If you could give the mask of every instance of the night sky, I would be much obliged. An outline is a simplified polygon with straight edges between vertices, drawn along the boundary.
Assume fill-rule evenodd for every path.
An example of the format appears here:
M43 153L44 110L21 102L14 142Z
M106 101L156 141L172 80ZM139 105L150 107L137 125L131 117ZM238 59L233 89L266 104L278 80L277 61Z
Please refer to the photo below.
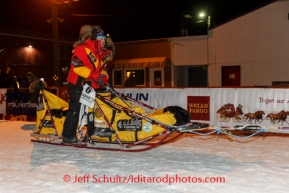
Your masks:
M179 20L183 14L189 14L193 17L190 20L189 35L201 35L206 33L206 22L197 22L201 20L197 16L201 10L209 14L211 18L211 27L221 24L244 13L272 2L272 0L144 0L80 0L77 2L72 2L68 4L62 4L58 6L58 17L64 19L64 23L59 23L59 34L78 37L78 33L81 26L86 24L93 25L100 25L112 38L116 42L120 42L138 40L154 39L180 36ZM0 0L0 25L33 30L43 32L52 33L52 24L45 21L52 18L52 0Z

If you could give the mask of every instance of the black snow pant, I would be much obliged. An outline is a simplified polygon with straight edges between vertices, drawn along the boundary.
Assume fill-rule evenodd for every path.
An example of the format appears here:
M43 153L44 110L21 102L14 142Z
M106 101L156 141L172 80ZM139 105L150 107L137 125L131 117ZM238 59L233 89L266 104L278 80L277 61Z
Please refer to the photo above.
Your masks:
M63 128L62 136L65 137L69 137L74 136L76 135L76 131L78 124L79 119L79 115L81 104L79 101L79 99L80 99L83 87L78 85L74 85L70 83L69 82L70 96L69 107L67 112L66 117Z

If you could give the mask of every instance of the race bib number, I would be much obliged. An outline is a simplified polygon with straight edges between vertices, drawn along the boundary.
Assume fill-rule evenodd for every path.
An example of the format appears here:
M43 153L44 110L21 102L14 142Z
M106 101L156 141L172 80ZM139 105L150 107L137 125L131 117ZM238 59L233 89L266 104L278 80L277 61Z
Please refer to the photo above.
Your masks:
M95 94L96 94L93 88L86 84L85 84L83 88L81 96L79 102L91 108L95 107L94 106L95 100Z

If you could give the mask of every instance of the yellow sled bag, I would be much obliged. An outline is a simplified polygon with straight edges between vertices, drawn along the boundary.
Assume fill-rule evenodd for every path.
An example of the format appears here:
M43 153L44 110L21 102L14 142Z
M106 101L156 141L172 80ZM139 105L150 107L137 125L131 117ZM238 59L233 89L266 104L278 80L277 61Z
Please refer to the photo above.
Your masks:
M164 128L155 124L152 124L144 119L134 116L123 110L114 107L104 102L97 98L96 100L98 104L112 126L112 127L121 141L126 142L131 142L138 141L159 133L165 130ZM176 121L174 114L168 111L164 113L164 109L157 110L147 114L143 108L136 106L129 102L125 102L118 98L114 98L110 100L115 103L131 110L148 118L164 124L171 125L175 125ZM114 142L116 139L114 135L102 116L99 116L99 110L95 107L95 133L91 136L94 140L106 142Z
M37 133L41 128L41 134L50 135L55 135L55 128L58 134L62 135L63 125L65 118L66 112L68 108L68 103L62 99L52 93L48 92L50 91L42 90L44 91L40 91L40 93L38 97L36 113L37 117L36 123L36 127L33 133ZM51 119L52 116L53 122Z

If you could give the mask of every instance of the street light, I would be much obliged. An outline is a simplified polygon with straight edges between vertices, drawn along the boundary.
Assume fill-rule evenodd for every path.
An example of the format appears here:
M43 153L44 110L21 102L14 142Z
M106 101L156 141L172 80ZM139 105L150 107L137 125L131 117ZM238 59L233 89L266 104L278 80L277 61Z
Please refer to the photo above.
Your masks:
M58 14L57 7L58 1L56 0L52 0L52 20L53 36L54 54L54 76L60 77L54 81L56 86L61 86L61 80L60 67L60 63L59 58L60 60L59 49L59 42L58 25Z
M51 20L47 20L48 22L52 20L53 34L54 55L54 77L58 77L56 78L54 78L56 87L57 86L61 86L61 79L60 60L60 55L59 50L60 52L59 46L59 42L58 25L58 21L63 22L63 19L58 18L58 14L57 7L59 4L63 4L73 2L78 1L80 0L52 0L52 18Z
M209 65L209 32L211 19L209 15L207 15L207 64ZM206 14L204 12L200 12L202 13L199 13L199 17L201 18L205 18L206 16Z
M206 13L202 12L198 15L202 18L206 15L204 14Z
M210 24L210 17L211 16L207 15L207 33L209 32ZM201 18L205 18L206 16L206 14L204 12L200 12L202 13L199 13L199 17ZM203 20L202 22L204 22Z

